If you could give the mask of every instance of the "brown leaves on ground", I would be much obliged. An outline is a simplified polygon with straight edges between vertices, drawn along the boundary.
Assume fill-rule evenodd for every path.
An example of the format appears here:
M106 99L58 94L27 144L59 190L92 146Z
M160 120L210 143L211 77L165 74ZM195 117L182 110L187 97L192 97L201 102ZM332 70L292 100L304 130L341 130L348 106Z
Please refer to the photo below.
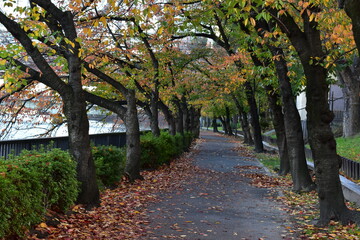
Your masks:
M262 188L270 188L285 187L287 188L291 186L291 182L289 178L286 178L271 176L265 174L257 173L249 173L240 175L247 177L251 179L251 184L257 187ZM251 168L249 169L253 169L255 168ZM237 167L240 168L242 167Z
M286 211L296 220L296 227L290 231L296 231L301 233L298 239L341 239L356 240L360 239L360 228L354 224L342 225L338 222L332 221L330 222L329 226L323 228L319 228L314 225L319 217L318 198L316 191L305 193L300 194L289 191L284 191L284 196L278 197L278 200L283 202L287 206L282 209ZM352 208L350 203L347 203L348 207Z
M164 166L155 171L141 172L145 180L131 184L124 181L120 182L116 189L103 191L101 198L101 206L90 211L86 211L81 205L74 206L70 215L59 215L51 212L53 225L50 221L41 223L36 227L37 233L28 234L28 239L41 239L41 235L45 234L45 239L62 239L66 240L79 239L142 239L146 234L146 228L148 223L145 209L148 204L157 200L156 193L179 189L189 184L188 179L192 176L204 171L194 166L190 157L186 156L173 161L169 166ZM290 176L283 177L261 174L256 172L259 167L255 166L236 166L241 175L250 179L253 186L264 188L275 189L284 193L276 199L284 204L283 210L293 217L296 226L288 231L299 233L299 239L360 239L360 228L353 224L344 226L333 221L327 228L317 228L313 225L315 220L319 215L316 192L298 194L290 191L291 183ZM244 157L254 157L253 153L246 147L239 145L234 151L238 152ZM201 196L206 197L207 193L203 192Z
M237 152L243 157L255 158L255 156L254 152L250 147L242 145L243 144L238 144L238 146L237 146L232 150L236 152Z
M56 226L49 226L45 223L41 223L36 227L37 233L29 234L28 239L40 239L40 233L46 233L46 239L62 239L66 240L77 239L141 239L146 233L145 227L148 223L144 209L147 204L156 201L155 193L160 191L163 192L179 189L186 184L186 179L195 174L200 170L191 164L191 159L185 156L174 161L168 166L164 166L157 170L153 171L145 171L141 173L145 180L136 182L131 184L124 181L120 182L117 188L112 190L108 189L101 194L101 206L90 211L86 211L81 205L77 205L72 209L72 213L68 215L59 216L59 224Z
M322 228L315 227L314 225L319 217L318 198L316 191L300 194L291 191L292 183L290 176L274 176L257 173L240 173L241 175L249 178L252 185L261 188L268 188L272 190L276 189L282 192L281 196L277 196L277 200L282 202L285 206L281 209L285 211L294 218L294 228L288 228L289 232L297 233L298 239L302 239L306 240L311 239L319 239L323 240L327 239L360 240L360 228L354 224L345 225L345 226L337 222L331 221L328 227ZM237 166L238 169L257 169L252 166ZM349 208L353 210L352 204L348 203L347 204Z

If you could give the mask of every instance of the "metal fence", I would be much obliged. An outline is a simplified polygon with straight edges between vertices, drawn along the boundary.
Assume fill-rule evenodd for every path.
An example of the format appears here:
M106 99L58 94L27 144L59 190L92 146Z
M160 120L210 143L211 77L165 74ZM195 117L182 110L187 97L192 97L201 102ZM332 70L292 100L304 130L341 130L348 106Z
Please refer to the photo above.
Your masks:
M343 157L341 157L342 161L342 165L340 170L344 172L345 175L355 180L359 180L360 178L360 163Z
M359 180L360 178L360 163L340 156L342 162L340 170L341 171L343 172L345 176L349 177L355 180ZM276 145L276 139L274 139L268 136L263 136L263 140L271 144L272 145ZM305 154L307 159L312 159L312 152L309 148L305 148Z
M69 149L68 137L52 137L48 138L40 138L28 139L12 140L8 140L0 141L0 157L6 157L10 154L14 154L17 155L24 149L30 150L34 149L38 149L41 145L46 146L50 146L55 148L59 148L65 150ZM111 145L119 147L125 146L126 142L126 133L122 132L120 133L114 133L98 134L90 135L90 139L93 144L97 146L100 145Z
M340 171L342 171L343 172L345 176L349 177L355 180L359 180L360 178L360 163L344 157L340 156L342 162L341 165ZM312 159L312 153L310 149L306 148L305 147L306 158L311 159Z

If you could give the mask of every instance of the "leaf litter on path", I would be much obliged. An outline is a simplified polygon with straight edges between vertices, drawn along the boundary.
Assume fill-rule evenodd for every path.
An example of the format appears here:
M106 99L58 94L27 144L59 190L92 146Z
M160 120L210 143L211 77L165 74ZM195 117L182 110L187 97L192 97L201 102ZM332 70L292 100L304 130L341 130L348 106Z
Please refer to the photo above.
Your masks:
M145 179L144 181L137 181L131 184L121 180L116 189L108 189L101 193L101 206L90 211L86 211L81 205L74 206L71 214L67 215L52 214L56 217L55 221L60 223L56 226L51 225L44 222L36 226L36 230L45 234L45 239L62 239L66 240L79 239L141 239L147 235L149 220L146 211L146 206L150 203L158 201L156 194L160 192L173 191L177 189L181 190L185 185L189 184L188 180L190 177L204 171L192 165L192 159L187 154L173 161L169 166L164 166L154 171L147 171L141 172ZM296 227L288 227L288 232L300 232L299 239L360 239L360 230L355 224L343 226L333 221L328 228L316 228L311 224L314 218L318 217L317 202L317 197L315 192L309 193L297 194L290 191L291 181L289 177L278 177L270 176L258 173L239 173L245 177L250 178L253 185L262 188L280 189L284 192L284 196L278 196L277 199L285 204L282 210L287 211L289 215L293 216L296 222ZM234 151L238 152L244 157L249 157L253 158L254 154L248 148L240 144ZM257 170L257 166L236 166L240 171L246 169ZM32 232L28 234L27 239L42 239ZM171 235L163 235L164 240L178 237ZM204 191L197 197L208 197L209 193ZM186 240L187 235L183 234L181 237Z
M67 215L58 216L60 223L56 226L49 227L46 223L42 223L36 226L37 233L41 232L47 235L45 239L62 239L66 240L79 239L140 239L146 235L146 226L148 222L145 210L148 204L157 201L156 193L176 190L181 188L187 183L186 179L200 170L192 165L192 160L190 154L186 154L171 162L170 165L161 167L157 170L151 171L144 171L141 173L145 180L133 183L129 183L125 181L121 181L115 189L107 189L101 193L101 206L90 211L85 210L81 205L74 206L71 214ZM28 233L27 239L41 239L38 234Z

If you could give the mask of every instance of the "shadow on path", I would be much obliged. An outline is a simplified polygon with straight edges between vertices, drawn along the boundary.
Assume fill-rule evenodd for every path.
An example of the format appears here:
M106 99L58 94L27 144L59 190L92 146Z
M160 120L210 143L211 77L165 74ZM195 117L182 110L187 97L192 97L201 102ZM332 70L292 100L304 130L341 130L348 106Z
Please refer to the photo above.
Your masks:
M203 170L196 176L191 177L188 184L181 190L174 191L160 196L161 201L150 205L148 209L150 222L148 235L148 239L182 239L195 240L199 239L228 240L246 240L269 239L273 240L282 239L292 239L289 234L287 228L291 226L290 220L287 214L281 210L281 204L271 199L275 195L267 189L254 187L249 184L249 179L239 174L252 172L265 173L258 160L248 157L244 157L235 149L239 144L232 139L209 132L201 132L202 141L197 147L199 151L193 155L194 164ZM259 166L252 169L242 168L244 169L234 168L238 166Z

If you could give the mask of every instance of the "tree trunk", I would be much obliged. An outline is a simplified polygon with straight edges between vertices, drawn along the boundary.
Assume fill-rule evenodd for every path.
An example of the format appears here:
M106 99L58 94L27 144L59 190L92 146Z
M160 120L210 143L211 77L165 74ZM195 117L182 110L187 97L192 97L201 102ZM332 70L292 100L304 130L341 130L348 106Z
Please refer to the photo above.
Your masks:
M193 121L191 125L192 127L192 132L195 138L198 138L200 134L200 124L201 110L199 109L191 108L193 109L192 113L193 111Z
M67 119L69 139L69 145L70 153L73 155L77 162L77 177L81 184L80 191L77 201L79 203L84 204L89 208L100 205L98 186L96 180L96 173L91 150L89 134L89 124L87 116L85 97L82 90L81 77L81 68L80 62L77 56L71 55L73 56L68 57L69 73L69 84L71 87L66 95L62 97L64 101L64 113Z
M125 90L124 94L127 100L127 108L115 101L109 100L84 91L85 97L87 101L109 110L117 114L124 121L126 129L126 158L125 175L128 177L129 181L133 181L136 179L143 179L140 175L140 157L141 153L140 144L140 132L137 112L135 94L134 90Z
M100 202L99 199L99 192L96 180L95 167L93 160L91 151L89 135L88 136L89 126L86 111L85 104L81 104L76 96L67 97L63 97L64 105L64 113L67 119L69 138L69 151L77 162L77 178L80 183L80 192L77 199L77 203L84 204L90 208L94 206L98 206Z
M137 113L135 91L133 90L129 90L126 96L127 102L127 107L125 123L126 127L126 161L125 172L130 181L133 181L137 179L143 179L140 173L140 157L141 153L140 144L140 134L138 118Z
M189 111L189 131L191 131L192 132L194 128L195 122L195 110L193 106L190 106Z
M360 67L359 60L357 57L352 67L348 66L343 70L338 73L338 78L341 83L343 87L342 88L345 105L343 121L343 136L346 137L354 136L360 132L360 99L359 95L360 89Z
M254 92L250 84L251 83L247 81L244 83L247 100L250 107L251 122L252 128L253 126L254 137L255 151L258 152L263 152L264 150L262 140L261 126L260 125L258 110L255 98Z
M167 122L169 127L169 131L170 135L175 135L176 133L176 129L175 120L172 112L167 105L166 105L161 101L159 101L159 107L163 113Z
M185 97L183 96L181 100L180 106L182 110L183 118L183 123L184 131L188 132L191 131L190 126L190 116L189 111Z
M305 70L308 82L306 91L307 97L307 103L306 108L308 116L308 121L309 142L312 150L315 166L315 171L318 188L318 193L320 204L320 216L319 225L327 224L330 220L334 218L343 222L348 222L347 207L346 208L339 176L339 158L336 152L336 142L330 127L330 124L333 119L334 115L329 109L327 98L327 94L326 71L319 66L308 66L306 70Z
M279 175L285 175L289 173L290 171L290 163L288 155L288 149L286 141L285 129L284 118L281 105L279 105L279 100L280 100L278 95L273 88L273 87L269 85L265 87L267 94L271 111L272 113L273 123L277 139L277 144L279 151L280 160L280 164Z
M158 95L154 93L152 94L155 96L152 96L150 103L151 116L150 121L150 125L152 133L155 137L159 137L160 135L159 121L158 112Z
M221 121L222 127L225 134L228 135L228 128L226 126L225 117L224 119L221 115L218 119Z
M283 14L278 18L282 25L279 25L282 30L289 38L299 55L307 81L306 88L307 105L306 103L307 117L307 123L309 135L309 141L313 155L320 207L320 218L317 225L327 225L331 219L338 220L344 223L348 223L350 219L350 210L346 207L339 176L339 159L336 150L336 142L330 127L330 124L334 117L333 113L329 110L328 97L327 70L319 63L313 63L314 59L324 59L325 56L317 23L314 18L311 22L309 16L312 12L313 8L308 8L308 12L304 12L302 16L304 28L300 28L290 14ZM277 14L276 10L272 14Z
M175 104L177 110L175 120L176 130L178 134L184 135L184 118L182 108L179 100L177 99L173 99L173 103Z
M306 157L304 147L303 133L299 113L296 106L289 77L287 76L288 70L286 63L284 54L281 48L269 46L273 56L281 56L274 59L274 61L280 87L281 95L284 108L284 117L286 140L288 150L288 154L291 166L291 171L293 183L293 191L309 191L314 189L315 185L311 179L307 165Z
M231 118L230 114L230 110L229 107L226 106L225 108L226 110L225 125L225 126L227 129L227 131L229 136L233 136L234 135L232 129L230 120Z
M243 109L241 112L241 120L243 128L244 136L247 135L248 142L246 143L249 145L254 145L253 137L252 136L248 119L248 115Z
M220 132L218 130L217 121L217 117L214 117L212 120L213 132Z
M238 110L240 119L241 126L243 131L244 139L244 143L247 144L252 145L254 144L253 141L251 134L250 128L248 122L247 115L244 110L244 108L234 94L231 94L231 96Z
M238 124L239 116L238 115L234 115L232 118L233 125L235 126L234 132L235 130L234 135L237 136L238 134Z
M360 2L357 0L340 0L337 2L341 2L344 3L345 7L346 8L344 8L347 15L351 18L352 22L352 27L354 38L358 52L359 57L360 55L360 14L359 16L360 8ZM342 7L344 6L339 6Z

